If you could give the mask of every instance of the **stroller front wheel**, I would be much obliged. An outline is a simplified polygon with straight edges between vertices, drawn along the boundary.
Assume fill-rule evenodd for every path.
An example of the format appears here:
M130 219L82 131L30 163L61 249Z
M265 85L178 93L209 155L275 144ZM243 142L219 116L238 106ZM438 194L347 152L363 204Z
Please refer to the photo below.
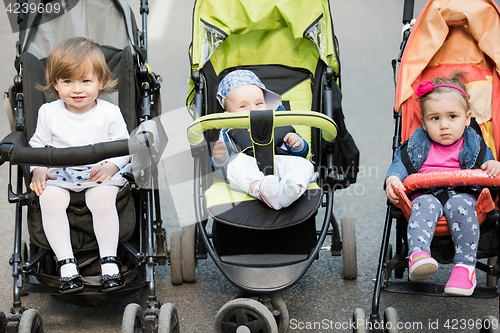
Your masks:
M261 303L253 299L245 298L241 298L232 300L224 305L217 314L215 320L215 333L242 332L255 333L259 332L266 333L278 333L278 327L273 315L267 307Z
M40 314L37 310L33 309L29 309L23 313L20 320L19 325L18 333L43 333L43 326L42 319Z
M144 332L144 314L142 309L140 305L135 303L132 303L127 305L124 311L122 322L122 326L121 331L122 333L135 332Z
M159 314L158 323L158 333L180 333L179 324L179 320L176 307L170 303L166 303L161 306Z

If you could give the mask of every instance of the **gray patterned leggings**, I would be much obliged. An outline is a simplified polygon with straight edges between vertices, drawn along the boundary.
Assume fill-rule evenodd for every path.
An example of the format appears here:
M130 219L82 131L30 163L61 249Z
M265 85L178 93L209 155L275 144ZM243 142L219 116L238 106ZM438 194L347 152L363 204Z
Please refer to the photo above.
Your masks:
M430 194L425 194L418 197L413 200L413 206L408 224L407 233L409 248L408 255L423 250L430 253L430 244L432 240L437 222L444 213L447 219L455 249L454 263L459 264L476 265L476 256L480 233L478 220L475 208L476 199L472 195L465 193L458 193L450 196L444 207L436 197Z

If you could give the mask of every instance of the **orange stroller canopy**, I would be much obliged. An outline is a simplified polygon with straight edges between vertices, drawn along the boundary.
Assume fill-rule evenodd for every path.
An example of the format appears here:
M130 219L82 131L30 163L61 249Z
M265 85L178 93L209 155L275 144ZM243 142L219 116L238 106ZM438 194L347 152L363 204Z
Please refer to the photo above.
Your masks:
M500 83L499 79L500 61L500 10L493 0L432 0L427 3L416 21L407 43L398 71L395 100L395 112L402 111L402 142L406 141L421 123L420 117L421 113L414 90L420 82L442 76L447 76L455 69L465 71L469 82L467 86L470 97L472 113L481 127L485 141L493 151L495 158L499 157L500 139Z

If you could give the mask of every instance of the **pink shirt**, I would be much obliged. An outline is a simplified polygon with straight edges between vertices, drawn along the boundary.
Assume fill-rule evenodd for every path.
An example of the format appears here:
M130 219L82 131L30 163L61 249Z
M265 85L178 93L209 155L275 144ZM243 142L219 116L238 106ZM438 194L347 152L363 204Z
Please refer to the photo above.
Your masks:
M463 137L462 137L454 143L450 145L442 145L436 142L432 142L427 158L417 173L427 173L432 172L454 170L461 169L459 158L459 154L463 147Z
M450 145L442 145L433 141L429 150L427 158L417 173L427 173L432 172L454 170L461 169L459 158L459 154L463 147L463 137L462 137L454 143ZM413 200L424 193L421 191L417 191L410 194L410 200L414 201Z

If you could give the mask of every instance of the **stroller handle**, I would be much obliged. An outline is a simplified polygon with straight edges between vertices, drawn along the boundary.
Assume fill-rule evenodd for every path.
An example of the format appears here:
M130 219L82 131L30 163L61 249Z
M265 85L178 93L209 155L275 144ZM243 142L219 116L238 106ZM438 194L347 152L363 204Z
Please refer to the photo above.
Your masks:
M195 120L188 129L187 133L189 142L193 146L201 144L204 139L203 133L208 130L212 129L235 128L250 128L250 112L242 112L240 113L222 113L206 115ZM275 119L274 126L277 127L289 125L304 125L321 129L323 138L327 141L333 141L337 135L337 125L332 119L321 113L313 111L275 111L274 114Z
M9 161L13 165L59 166L61 167L68 166L83 165L96 163L108 158L129 155L139 151L141 144L138 139L126 139L116 141L99 143L85 146L64 148L46 147L41 148L21 147L17 147L12 144L3 144L0 146L1 162Z

